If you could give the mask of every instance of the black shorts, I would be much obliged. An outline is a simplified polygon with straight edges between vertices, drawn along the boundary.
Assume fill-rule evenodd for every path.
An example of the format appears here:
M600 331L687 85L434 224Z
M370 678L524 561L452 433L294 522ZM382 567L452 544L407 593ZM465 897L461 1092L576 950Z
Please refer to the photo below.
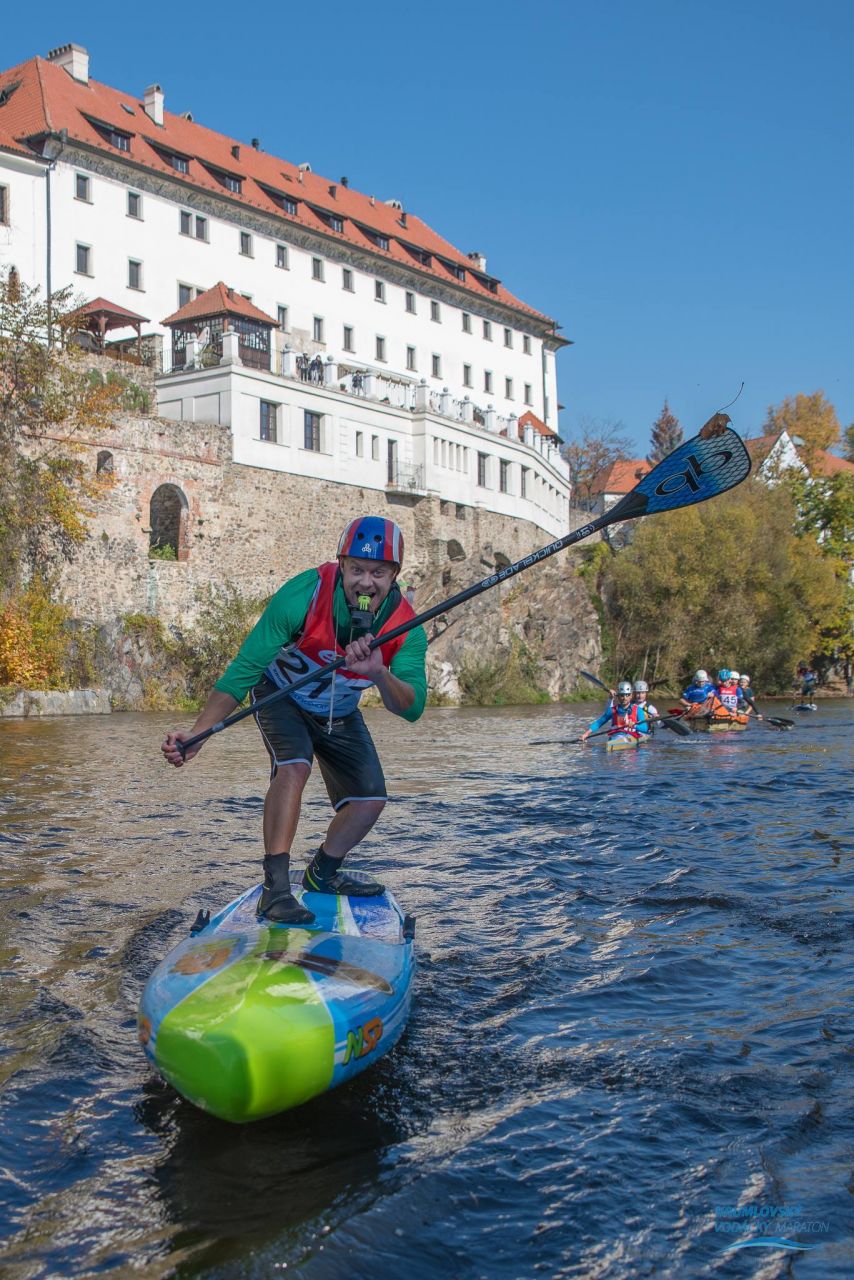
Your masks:
M271 778L275 777L279 767L292 763L306 763L310 768L316 755L332 806L337 810L350 801L387 799L384 776L377 752L361 713L358 709L342 719L333 719L330 733L328 718L315 717L301 708L289 697L282 698L254 714L271 761ZM275 691L276 686L266 678L251 691L251 699L253 703Z

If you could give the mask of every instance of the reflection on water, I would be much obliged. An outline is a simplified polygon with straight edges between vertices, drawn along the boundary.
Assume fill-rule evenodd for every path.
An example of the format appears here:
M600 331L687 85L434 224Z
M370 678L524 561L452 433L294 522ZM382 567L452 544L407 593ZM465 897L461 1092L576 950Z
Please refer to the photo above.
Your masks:
M270 1121L237 1128L196 1111L151 1073L135 1041L135 1005L148 974L204 907L219 908L260 876L259 822L266 764L251 724L232 728L182 771L170 771L157 759L166 717L139 715L0 723L0 885L2 1225L8 1275L23 1278L99 1274L267 1276L280 1267L305 1277L411 1274L416 1277L711 1275L850 1276L852 1102L850 1004L851 902L850 710L828 704L789 734L758 727L731 739L659 737L643 754L530 744L534 739L576 736L595 707L432 711L414 728L379 712L370 715L395 797L361 858L418 918L419 971L411 1026L398 1048L347 1087ZM754 1229L726 1235L718 1209L796 1205L824 1229L799 1236L813 1251L722 1250ZM320 785L310 790L295 855L316 848L329 814Z

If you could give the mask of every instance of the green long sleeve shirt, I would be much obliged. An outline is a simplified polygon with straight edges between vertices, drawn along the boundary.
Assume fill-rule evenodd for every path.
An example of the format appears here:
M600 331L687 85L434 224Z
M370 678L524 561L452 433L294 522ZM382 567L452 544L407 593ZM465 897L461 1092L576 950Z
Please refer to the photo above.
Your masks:
M260 618L243 643L237 655L214 687L242 702L248 692L260 679L281 648L295 640L300 634L319 579L318 570L310 569L289 580L274 594ZM418 626L406 634L390 665L391 673L414 689L415 697L412 705L401 717L413 723L422 715L426 701L427 685L425 663L427 640L423 627ZM339 645L347 644L350 634L350 614L342 586L338 580L333 594L333 613ZM382 626L394 607L394 601L388 596L377 612L377 629Z

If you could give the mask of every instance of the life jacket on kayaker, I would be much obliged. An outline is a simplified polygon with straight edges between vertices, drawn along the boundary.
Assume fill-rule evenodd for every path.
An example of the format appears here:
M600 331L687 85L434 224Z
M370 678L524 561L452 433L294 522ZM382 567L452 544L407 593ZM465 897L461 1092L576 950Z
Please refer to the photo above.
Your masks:
M309 606L299 639L281 649L265 672L277 687L284 688L310 671L324 667L344 654L337 640L333 615L333 598L339 567L337 563L331 562L318 567L319 581ZM356 709L361 695L374 682L339 667L332 679L328 678L316 685L310 684L291 695L294 702L304 710L316 716L326 716L333 706L338 717L346 716ZM412 606L402 595L378 633L379 637L415 616ZM384 665L389 667L393 658L404 643L405 636L399 636L381 646Z
M643 708L637 704L633 703L623 707L615 705L611 707L612 727L609 731L608 736L615 734L623 734L638 738L649 731L649 725Z
M731 715L735 715L738 711L739 697L739 685L733 681L729 679L719 685L716 694L717 699Z

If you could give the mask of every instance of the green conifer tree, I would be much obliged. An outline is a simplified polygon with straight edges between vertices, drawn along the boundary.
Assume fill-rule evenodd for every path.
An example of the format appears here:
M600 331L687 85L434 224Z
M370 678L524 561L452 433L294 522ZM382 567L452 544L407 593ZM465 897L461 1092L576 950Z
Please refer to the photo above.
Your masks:
M662 410L652 427L651 434L651 448L646 460L654 466L681 444L683 440L683 432L678 420L670 410L666 397Z

